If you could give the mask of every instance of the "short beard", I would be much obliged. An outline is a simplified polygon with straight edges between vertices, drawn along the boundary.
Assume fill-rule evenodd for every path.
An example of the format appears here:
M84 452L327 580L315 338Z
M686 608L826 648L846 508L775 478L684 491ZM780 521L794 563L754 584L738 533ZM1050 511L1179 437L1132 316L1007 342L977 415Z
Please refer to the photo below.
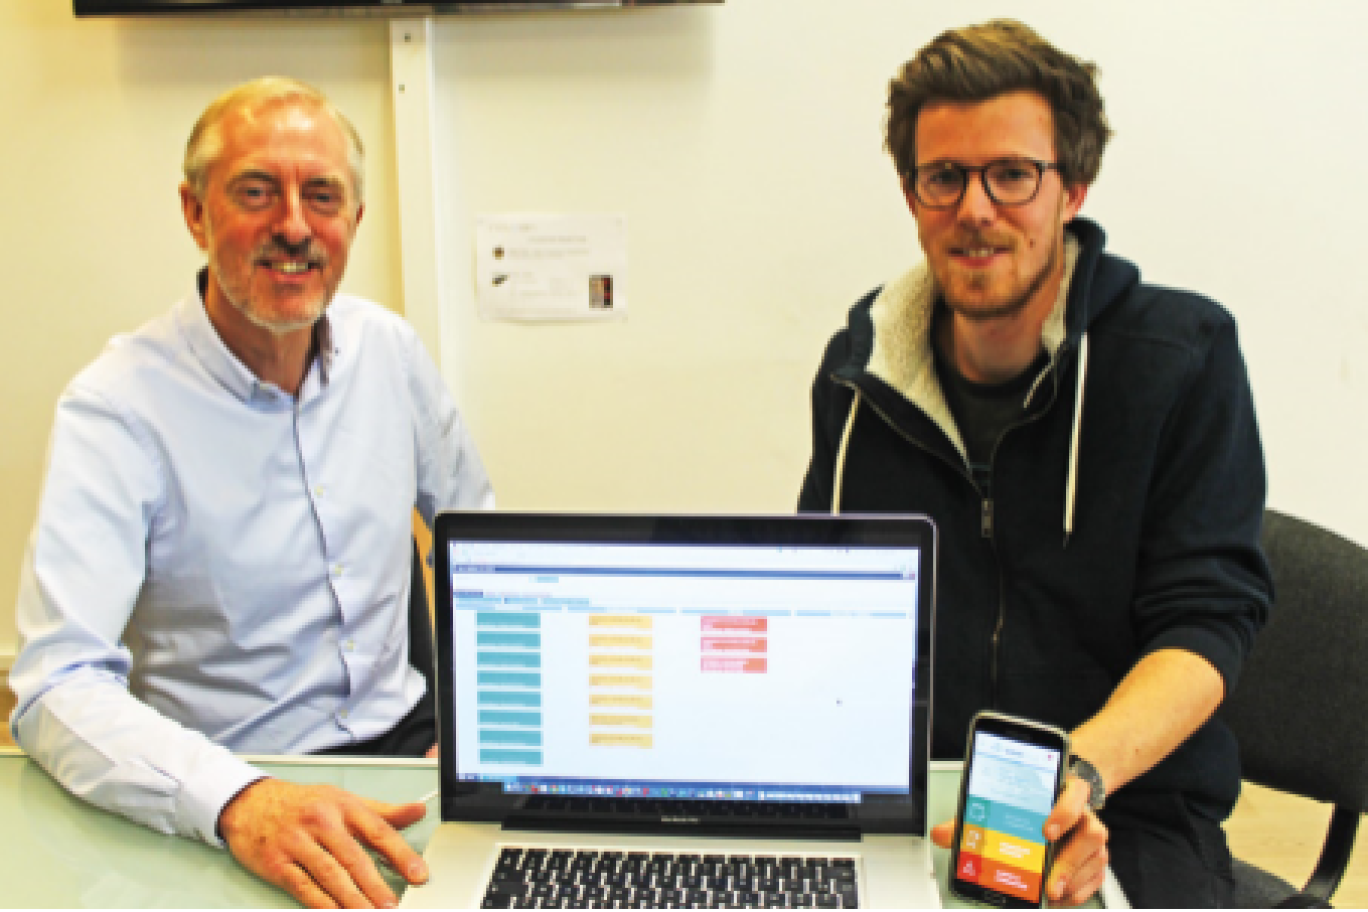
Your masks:
M217 263L211 263L210 265L219 286L229 303L252 324L277 336L284 336L313 326L322 314L330 301L325 299L309 317L294 321L284 322L268 320L258 312L250 298L250 290L245 297L234 293Z
M311 327L316 324L326 307L326 302L323 307L319 308L316 314L305 320L286 323L268 321L262 318L249 307L239 309L247 319L255 325L277 336L284 336Z
M285 322L269 320L262 316L252 304L250 286L239 295L232 284L228 282L221 264L211 259L209 264L219 287L230 304L252 324L277 336L284 336L313 326L321 316L331 302L333 295L329 293L307 318ZM312 241L307 241L297 250L291 250L289 246L272 240L262 244L253 252L250 262L255 263L269 256L301 257L311 261L321 270L327 266L327 256L316 249ZM212 245L212 231L209 239Z
M990 306L967 304L953 300L946 291L946 286L942 286L941 297L947 307L955 316L968 322L983 323L1014 317L1022 312L1048 280L1060 261L1062 244L1061 240L1055 240L1050 256L1041 269L1030 281L1021 294L1000 304Z

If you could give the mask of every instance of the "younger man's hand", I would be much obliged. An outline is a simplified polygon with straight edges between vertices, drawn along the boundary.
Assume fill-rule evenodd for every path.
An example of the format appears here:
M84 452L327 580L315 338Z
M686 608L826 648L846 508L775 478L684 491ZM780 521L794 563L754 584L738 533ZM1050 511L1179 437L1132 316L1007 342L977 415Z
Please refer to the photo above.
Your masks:
M1058 843L1046 890L1051 903L1074 906L1084 903L1100 889L1105 878L1109 857L1107 848L1108 834L1107 828L1088 807L1089 785L1076 778L1070 776L1058 801L1044 824L1044 835L1047 840ZM952 820L934 826L930 833L933 843L943 848L952 848L956 823Z

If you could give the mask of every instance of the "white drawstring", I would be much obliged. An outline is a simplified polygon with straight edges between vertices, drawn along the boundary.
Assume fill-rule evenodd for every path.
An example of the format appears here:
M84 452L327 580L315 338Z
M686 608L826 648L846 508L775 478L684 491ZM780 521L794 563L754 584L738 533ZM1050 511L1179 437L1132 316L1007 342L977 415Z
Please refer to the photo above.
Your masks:
M1070 443L1069 460L1063 527L1064 535L1064 546L1067 547L1073 528L1078 468L1078 458L1086 375L1089 359L1088 338L1085 332L1080 338L1075 403ZM839 515L842 493L844 464L861 398L859 390L854 390L854 397L838 450L833 481L833 491L831 509L833 515Z
M1032 401L1037 391L1045 380L1051 373L1049 365L1039 372L1022 404L1023 411L1029 409Z
M833 482L833 491L831 509L832 515L839 515L840 509L844 462L856 415L861 398L858 388L854 393L854 397L838 451Z
M1073 530L1076 484L1077 480L1079 441L1081 434L1081 422L1084 400L1085 379L1088 363L1088 338L1085 332L1080 336L1075 404L1070 444L1069 469L1066 487L1066 496L1064 520L1064 548L1067 546Z

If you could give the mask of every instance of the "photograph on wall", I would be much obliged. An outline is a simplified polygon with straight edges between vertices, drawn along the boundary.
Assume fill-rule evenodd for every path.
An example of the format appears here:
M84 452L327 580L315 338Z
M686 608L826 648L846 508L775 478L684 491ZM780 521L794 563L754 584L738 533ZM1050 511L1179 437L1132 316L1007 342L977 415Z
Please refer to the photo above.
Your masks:
M483 320L538 321L625 320L627 305L625 289L627 266L625 214L490 214L477 217L475 229L476 261L476 304Z

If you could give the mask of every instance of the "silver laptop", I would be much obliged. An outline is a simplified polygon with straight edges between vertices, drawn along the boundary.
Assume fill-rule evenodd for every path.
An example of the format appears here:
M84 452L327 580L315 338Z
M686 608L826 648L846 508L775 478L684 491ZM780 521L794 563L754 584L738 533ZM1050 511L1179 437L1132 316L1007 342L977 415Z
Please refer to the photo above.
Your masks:
M404 892L402 906L415 908L939 907L926 829L935 532L921 517L558 515L478 512L441 514L435 529L441 823L427 848L430 882Z

